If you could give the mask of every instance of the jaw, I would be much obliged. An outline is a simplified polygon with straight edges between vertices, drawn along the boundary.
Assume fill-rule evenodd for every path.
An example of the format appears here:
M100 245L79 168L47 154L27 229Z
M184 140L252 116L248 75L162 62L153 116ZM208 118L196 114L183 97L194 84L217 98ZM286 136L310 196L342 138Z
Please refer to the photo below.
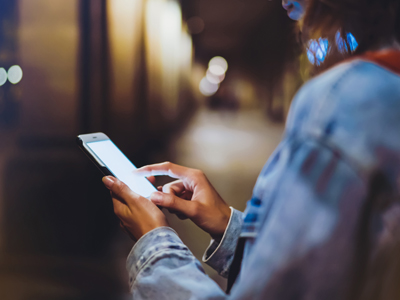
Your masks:
M296 9L289 11L288 12L288 16L293 20L297 21L301 19L303 15L303 12L302 11L294 10Z
M287 11L287 13L289 17L290 18L297 21L301 19L303 17L304 11L304 6L302 1L285 1L285 0L281 2L283 6Z

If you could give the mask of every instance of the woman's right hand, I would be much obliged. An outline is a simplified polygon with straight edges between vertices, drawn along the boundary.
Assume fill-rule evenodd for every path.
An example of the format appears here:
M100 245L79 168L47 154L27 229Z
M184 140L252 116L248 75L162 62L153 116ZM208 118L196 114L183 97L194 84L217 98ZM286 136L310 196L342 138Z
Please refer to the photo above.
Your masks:
M162 192L155 192L151 195L150 200L157 205L177 213L180 217L189 218L199 227L211 235L211 237L217 240L221 239L224 233L230 218L231 212L230 208L217 192L208 180L202 171L181 166L167 162L145 166L134 171L136 175L147 176L168 175L169 177L180 179L163 186Z

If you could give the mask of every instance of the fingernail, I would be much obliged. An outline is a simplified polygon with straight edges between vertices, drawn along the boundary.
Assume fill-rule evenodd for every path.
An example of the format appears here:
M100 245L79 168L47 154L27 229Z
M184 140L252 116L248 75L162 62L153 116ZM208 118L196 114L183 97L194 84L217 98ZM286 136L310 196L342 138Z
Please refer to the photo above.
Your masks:
M150 199L153 203L157 204L161 202L162 200L162 193L158 192L155 192L151 194Z
M102 180L102 181L107 188L111 188L115 181L115 178L111 176L105 176L107 177L103 177Z

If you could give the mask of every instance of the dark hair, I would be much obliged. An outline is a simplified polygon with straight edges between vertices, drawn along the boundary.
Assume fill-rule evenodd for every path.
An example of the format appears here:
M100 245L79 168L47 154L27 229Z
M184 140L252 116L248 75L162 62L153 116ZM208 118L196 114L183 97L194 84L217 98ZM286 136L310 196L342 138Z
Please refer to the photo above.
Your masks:
M328 40L330 45L335 45L339 34L344 46L341 51L336 47L330 47L325 61L321 64L320 68L324 69L354 54L359 54L369 50L373 50L378 47L393 41L393 38L400 42L400 0L308 0L308 3L302 25L302 30L303 40L315 39L322 38ZM347 38L347 33L352 33L357 41L358 47L356 51L352 51Z

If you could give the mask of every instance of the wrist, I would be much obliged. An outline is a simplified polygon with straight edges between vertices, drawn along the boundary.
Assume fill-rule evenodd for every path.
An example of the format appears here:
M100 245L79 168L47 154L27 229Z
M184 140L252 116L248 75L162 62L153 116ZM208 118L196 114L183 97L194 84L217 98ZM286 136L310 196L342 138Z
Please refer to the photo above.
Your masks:
M131 239L136 242L137 241L142 237L148 233L156 229L163 227L169 227L168 221L164 220L162 221L161 221L156 224L142 224L141 226L133 225L135 226L124 227L126 228Z
M230 219L232 214L232 210L230 207L226 206L224 209L222 214L219 219L220 220L218 228L220 229L215 232L209 233L212 239L216 241L216 242L220 242L229 224Z

